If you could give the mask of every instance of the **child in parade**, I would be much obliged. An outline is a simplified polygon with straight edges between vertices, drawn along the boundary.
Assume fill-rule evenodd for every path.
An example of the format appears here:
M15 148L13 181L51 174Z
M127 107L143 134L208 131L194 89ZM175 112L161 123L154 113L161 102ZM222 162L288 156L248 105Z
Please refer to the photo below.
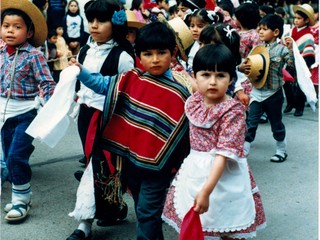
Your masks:
M125 16L122 22L115 20L122 15L126 16L124 10L120 11L120 6L109 3L103 0L99 0L90 2L85 5L85 14L88 21L88 26L90 34L90 40L87 45L80 49L78 56L78 61L91 73L100 73L103 75L113 75L126 72L134 67L133 50L130 43L126 40L127 30L127 22ZM121 217L121 219L126 217L127 206L122 211L114 209L115 213L109 209L105 209L107 202L103 201L101 192L104 192L106 187L100 180L102 174L107 177L112 173L112 169L108 167L114 157L110 153L103 150L100 145L101 138L100 131L100 121L102 117L102 113L105 100L105 95L97 93L81 83L81 88L77 94L78 98L77 102L80 106L78 118L78 131L80 136L85 157L83 162L87 165L91 161L93 173L91 177L95 180L95 218L99 219L98 225L114 224L118 218L118 214L125 212ZM90 235L93 219L76 219L80 222L78 227L67 240L72 240L81 239ZM76 172L75 176L80 173Z
M312 34L310 26L314 25L314 12L312 7L308 4L304 4L302 5L297 5L293 7L295 13L294 22L294 26L291 30L286 36L291 36L297 45L298 49L300 53L304 59L309 70L315 62L315 51L314 38ZM287 99L287 105L283 113L288 113L292 111L293 108L295 108L294 116L298 117L303 116L304 109L306 101L306 97L302 90L297 82L292 83L287 81L284 88ZM290 75L296 76L295 72L288 71L292 74ZM298 69L295 70L299 71Z
M79 51L81 46L83 46L86 41L85 36L84 28L84 24L82 16L80 14L79 4L76 0L72 0L68 2L68 10L63 19L62 24L64 30L64 34L63 36L65 39L68 45L70 50L72 51L72 55L77 55Z
M140 29L135 46L136 52L145 70L133 69L124 74L112 76L103 76L98 73L92 74L78 63L71 61L81 69L78 79L84 84L98 93L106 96L103 112L102 139L102 147L109 151L125 158L122 176L133 197L137 223L136 227L137 233L136 239L163 239L161 215L166 192L172 178L172 169L180 166L182 160L189 152L188 123L184 113L184 104L189 94L188 90L173 78L170 68L171 59L176 47L175 37L172 31L161 22L154 22L146 25Z
M279 163L285 161L287 158L287 153L286 130L282 120L282 109L284 98L282 88L284 82L282 70L286 63L288 68L294 69L294 59L292 47L292 39L288 37L285 40L285 45L278 43L278 39L280 39L283 33L283 20L279 15L270 14L263 17L259 23L259 32L260 40L264 42L265 47L261 46L254 49L257 54L259 53L264 58L266 67L261 71L261 75L255 79L251 80L253 87L250 97L250 105L249 114L247 118L247 132L245 140L245 149L246 155L249 155L251 143L254 141L260 117L265 112L269 119L273 136L276 141L276 153L270 159L270 161ZM247 74L255 67L249 64L247 59L239 66L239 70ZM269 69L266 68L269 64Z
M199 49L194 59L193 70L198 87L198 91L188 98L185 107L186 114L189 120L191 153L184 160L168 192L162 218L179 232L183 218L190 208L199 213L205 239L246 239L256 235L256 230L265 227L265 216L259 192L248 166L243 147L246 129L245 122L245 112L242 104L226 94L228 87L236 76L236 64L234 56L224 44L208 44Z
M28 0L2 0L1 5L1 35L6 44L0 51L0 60L1 64L0 79L0 115L1 141L3 149L5 161L9 172L8 179L12 186L12 195L11 202L6 205L4 210L7 212L5 219L10 222L20 221L26 218L30 209L31 203L31 186L30 184L32 172L29 162L29 158L34 150L33 142L33 138L24 132L37 114L37 110L40 108L39 91L39 85L42 90L44 99L46 102L54 92L55 85L45 58L41 52L35 48L41 46L47 38L47 26L44 17L37 7Z
M187 70L190 73L192 69L193 59L197 51L199 50L200 46L199 38L202 30L207 26L218 23L219 22L223 22L223 15L219 12L208 10L207 10L203 8L203 9L196 10L195 12L191 14L189 27L191 32L193 36L194 41L195 41L191 47L188 55Z
M204 0L182 0L178 2L177 10L178 10L177 16L178 15L182 20L186 20L186 17L191 14L194 10L198 10L205 7L206 3L206 1ZM189 23L188 21L187 25Z

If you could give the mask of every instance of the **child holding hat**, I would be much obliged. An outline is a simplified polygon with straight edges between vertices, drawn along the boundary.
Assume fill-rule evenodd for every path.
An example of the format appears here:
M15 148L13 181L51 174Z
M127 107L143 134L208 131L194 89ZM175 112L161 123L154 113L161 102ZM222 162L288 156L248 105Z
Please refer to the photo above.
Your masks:
M40 106L39 93L39 85L42 90L45 101L47 101L53 93L55 85L48 66L46 60L43 55L36 47L41 46L47 38L47 26L44 17L37 7L28 0L2 0L1 5L1 31L2 39L6 42L6 46L0 49L0 60L1 64L0 77L0 115L1 141L4 152L4 159L7 165L9 172L8 180L12 183L12 201L5 206L5 211L9 213L4 217L8 221L16 221L25 219L30 208L31 198L31 188L30 184L31 176L31 169L29 163L29 159L34 149L33 143L33 138L24 132L35 117Z
M292 48L292 38L285 38L285 42L286 46L278 43L276 39L281 38L283 31L283 20L279 15L269 14L262 18L259 23L259 34L260 40L264 42L264 46L260 45L253 49L246 60L239 65L239 70L244 72L250 80L253 86L250 96L250 100L249 113L247 119L247 132L245 140L245 152L248 156L250 149L250 144L254 141L260 118L265 111L269 119L273 136L276 141L276 153L271 157L270 161L275 162L282 162L286 160L287 156L286 129L282 121L282 107L284 100L282 89L284 83L282 69L286 63L289 68L294 68L294 60Z
M292 8L295 13L294 18L294 26L288 35L292 37L295 42L296 43L300 53L304 59L309 69L315 62L315 53L314 38L312 34L309 26L312 26L314 23L314 12L312 7L308 4L301 5L297 5ZM286 94L287 100L287 106L283 113L289 113L294 108L296 109L294 115L294 116L298 117L303 115L306 99L305 95L300 88L295 82L293 86L291 82L286 82L284 89ZM295 75L295 73L290 71L291 75Z

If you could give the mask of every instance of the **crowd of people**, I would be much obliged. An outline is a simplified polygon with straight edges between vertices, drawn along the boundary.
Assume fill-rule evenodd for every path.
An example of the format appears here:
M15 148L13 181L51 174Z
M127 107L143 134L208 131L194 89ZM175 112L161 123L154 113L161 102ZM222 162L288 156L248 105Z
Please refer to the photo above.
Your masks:
M64 131L57 131L61 125L58 118L52 121L40 123L31 131L29 127L41 116L58 116L71 96L72 117L76 119L84 156L78 161L85 166L85 170L74 172L79 183L75 208L69 215L79 222L79 226L66 240L83 240L92 237L92 224L96 219L99 226L108 226L127 217L128 207L122 196L128 190L133 198L137 224L136 239L163 240L162 220L179 232L184 224L184 217L190 210L196 212L200 218L203 236L207 239L245 239L253 237L267 225L260 193L247 159L259 125L265 116L270 125L276 148L269 161L276 163L285 162L288 157L285 125L281 117L295 109L294 117L303 116L305 106L310 105L314 110L318 95L319 36L318 13L318 2L289 0L255 1L219 0L166 0L125 2L114 0L67 1L63 0L1 0L0 87L0 138L1 182L9 181L12 185L12 201L5 206L7 222L22 222L28 215L32 201L30 157L34 149L32 143L35 137L30 133L42 130L41 124L45 124L51 138L60 139Z

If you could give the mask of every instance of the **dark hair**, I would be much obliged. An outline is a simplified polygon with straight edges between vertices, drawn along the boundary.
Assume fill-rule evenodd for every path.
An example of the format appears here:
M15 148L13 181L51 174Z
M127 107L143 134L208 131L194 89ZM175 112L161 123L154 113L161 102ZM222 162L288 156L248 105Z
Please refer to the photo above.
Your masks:
M181 5L186 7L192 10L204 8L206 4L205 0L181 0L180 3Z
M208 25L202 30L199 37L199 41L204 44L206 45L209 44L223 43L219 34L214 25Z
M213 24L220 22L223 22L223 15L219 12L215 12L212 14L210 14L214 11L210 11L204 8L197 10L193 13L191 14L190 21L191 23L191 19L195 17L198 18L202 19L200 20L206 23Z
M236 76L236 62L234 57L230 50L223 44L208 44L199 49L196 54L193 61L193 71L195 75L198 72L203 70L214 71L219 71L228 72L230 75L230 80L233 80Z
M177 5L173 5L171 6L170 6L168 10L170 16L171 15L172 15L178 12L178 10Z
M117 25L112 23L112 17L116 10L117 12L121 10L121 6L115 3L109 2L111 1L101 0L95 0L97 1L92 1L87 3L85 6L85 14L88 21L88 22L92 22L95 18L99 20L101 22L105 22L110 21L112 25L112 38L129 54L135 59L133 49L130 43L126 38L126 36L128 32L127 22L125 21L123 25Z
M262 25L266 26L267 28L273 30L271 31L275 31L277 28L279 31L279 35L276 37L281 38L283 33L283 28L284 22L283 18L277 15L273 14L267 14L261 20L260 19L259 26Z
M34 25L31 19L26 13L22 11L17 9L14 9L10 8L12 9L7 9L2 12L1 17L1 26L6 15L7 16L16 15L22 18L24 21L26 25L27 29L28 32L32 31L34 35L35 28L34 30ZM32 45L33 45L31 37L29 40Z
M130 10L138 10L141 4L142 4L142 0L133 0L131 6Z
M230 15L232 17L234 13L234 6L232 2L230 1L232 0L222 0L220 1L216 1L217 5L218 6L223 10L228 12Z
M275 9L275 13L279 14L284 18L285 18L287 13L286 12L284 8L282 7L276 7Z
M303 12L299 10L298 9L295 13L301 16L304 20L309 19L310 20L308 16Z
M135 47L136 53L139 58L142 51L150 50L155 49L162 49L160 50L168 49L172 55L175 47L176 47L176 43L175 38L173 31L169 29L166 25L160 22L153 22L144 26L139 30L135 43Z
M258 25L259 22L261 18L259 13L259 9L257 4L253 3L242 3L239 7L235 9L235 16L242 26L243 27L249 29L255 29Z
M219 34L222 41L230 50L234 56L236 61L236 63L237 65L241 63L241 56L239 51L240 47L240 36L236 30L229 25L227 24L220 23L215 25L214 24L215 28Z
M80 9L79 4L77 0L70 0L67 6L67 14L70 15L74 16L75 15L80 15ZM73 1L74 2L77 4L78 8L78 9L76 13L71 13L69 9L69 7Z
M265 13L268 14L274 14L275 10L272 6L262 5L260 7L259 5L259 10L260 10Z
M32 0L32 2L36 7L37 5L37 7L41 12L45 9L42 8L46 5L47 1L48 0Z
M52 29L48 31L47 39L48 38L49 39L54 36L57 36L56 30Z

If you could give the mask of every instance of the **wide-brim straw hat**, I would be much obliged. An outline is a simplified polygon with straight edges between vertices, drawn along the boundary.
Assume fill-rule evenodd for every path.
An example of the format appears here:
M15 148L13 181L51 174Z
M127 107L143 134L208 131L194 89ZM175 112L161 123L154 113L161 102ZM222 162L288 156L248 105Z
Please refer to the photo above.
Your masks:
M183 20L179 17L174 18L168 21L161 15L159 15L158 18L159 21L165 23L175 34L176 42L179 49L181 58L185 61L189 60L188 59L187 54L186 56L185 50L191 46L194 42L194 40L190 31L190 30Z
M315 24L314 13L314 11L312 7L308 4L303 4L301 5L297 5L293 6L293 10L294 12L299 11L304 12L302 13L306 14L309 19L310 23L311 26Z
M33 3L28 0L1 0L1 15L5 9L17 9L23 12L27 15L28 15L32 22L34 26L34 33L32 39L31 37L32 42L30 42L33 46L38 47L44 44L48 34L48 31L46 21L43 14L41 12Z
M128 10L126 10L127 22L128 27L132 27L137 28L139 29L145 25L145 23L139 21L134 11Z
M269 69L270 61L269 53L267 49L263 46L256 46L251 52L247 58L247 64L250 65L250 70L249 74L246 74L253 86L258 89L262 88L265 84L267 79Z

